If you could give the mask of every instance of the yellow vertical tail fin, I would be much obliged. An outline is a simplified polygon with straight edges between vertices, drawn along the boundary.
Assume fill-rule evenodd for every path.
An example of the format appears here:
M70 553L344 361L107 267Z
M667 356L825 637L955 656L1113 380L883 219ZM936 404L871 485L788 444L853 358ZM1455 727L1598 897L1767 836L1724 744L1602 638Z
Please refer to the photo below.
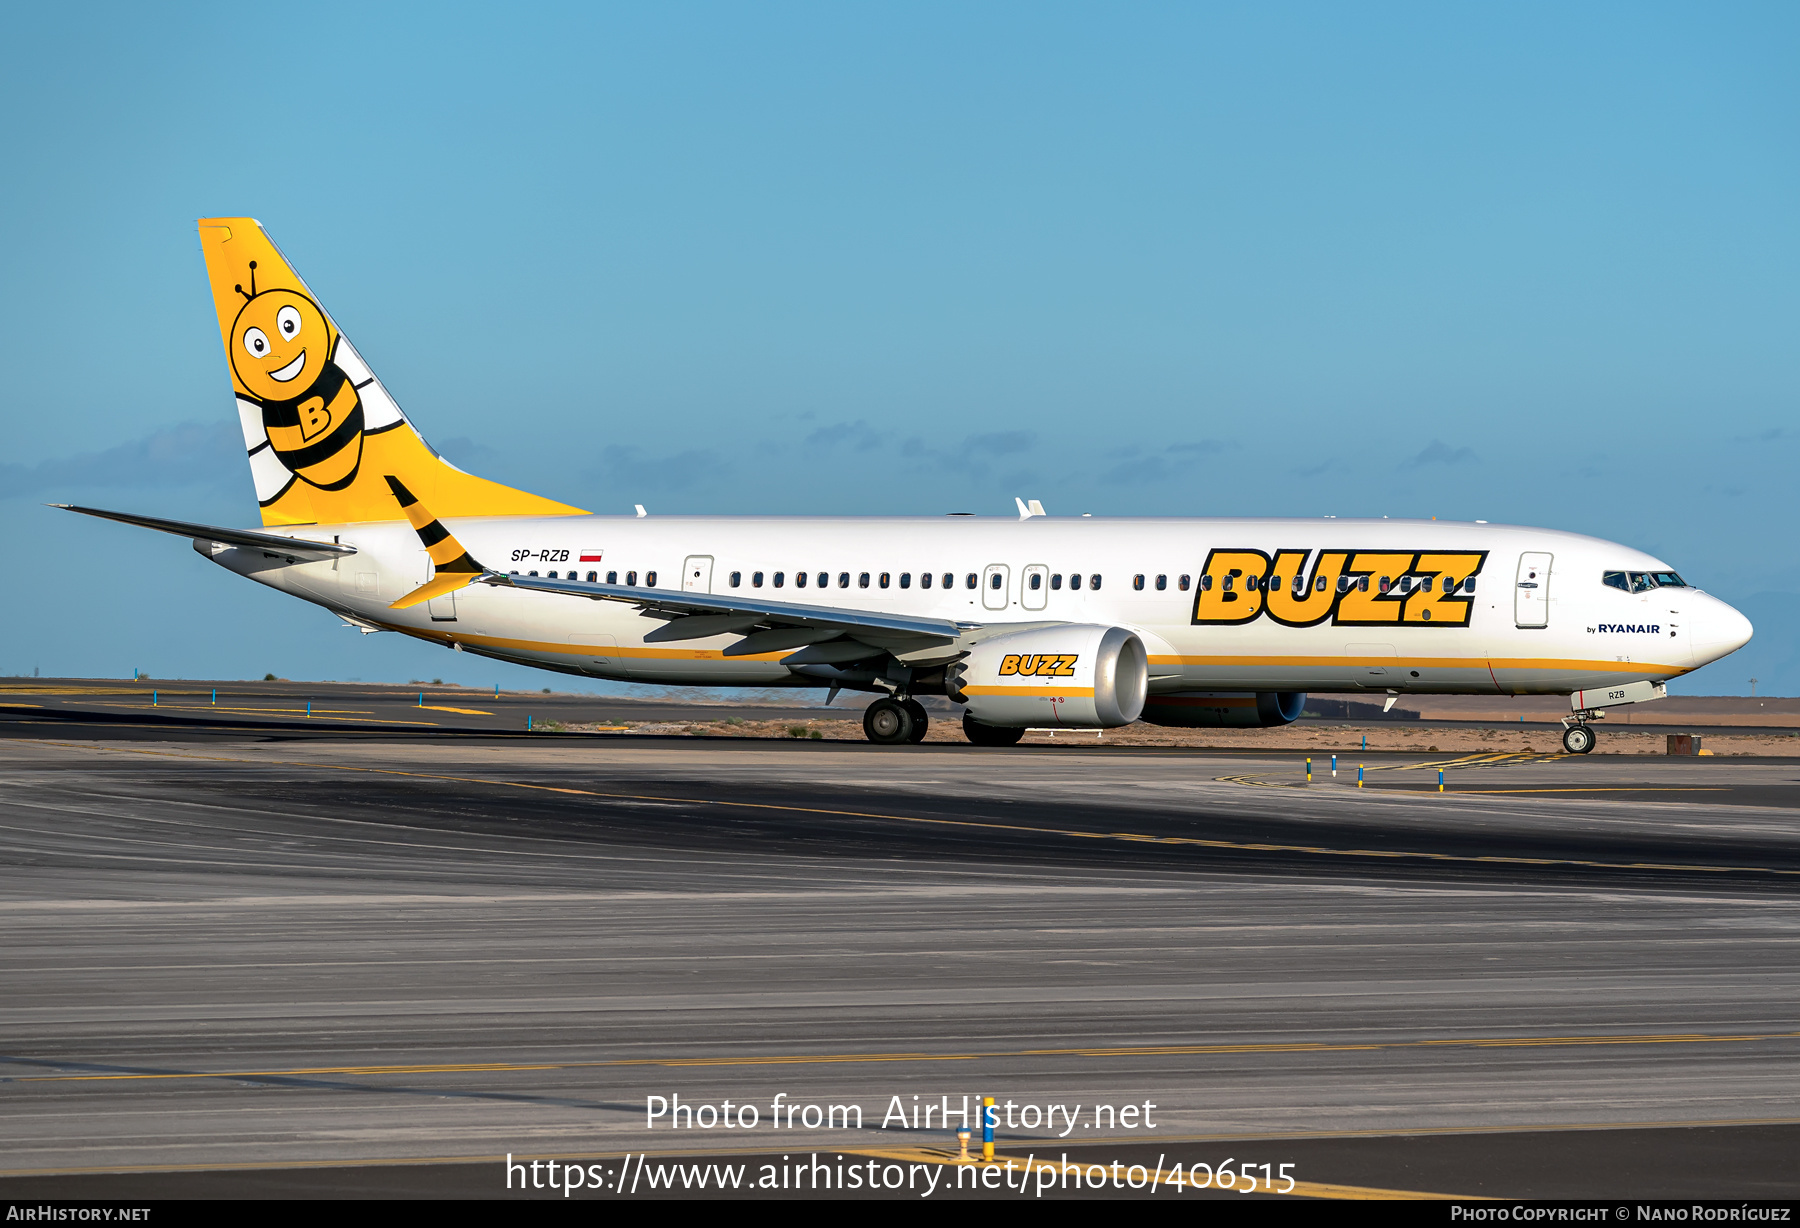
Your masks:
M583 510L468 474L452 466L429 447L254 218L201 219L200 237L264 526L402 519L387 477L397 477L441 516L580 515Z

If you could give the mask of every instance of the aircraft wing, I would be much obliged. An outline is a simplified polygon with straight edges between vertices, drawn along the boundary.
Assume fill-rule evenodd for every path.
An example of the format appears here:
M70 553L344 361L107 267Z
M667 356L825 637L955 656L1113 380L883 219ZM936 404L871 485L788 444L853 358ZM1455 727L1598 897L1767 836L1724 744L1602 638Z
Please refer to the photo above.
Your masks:
M334 542L315 541L276 534L225 528L64 504L49 504L61 509L147 528L180 536L227 545L262 550L291 559L302 557L313 559L355 554L355 547Z
M648 612L666 615L670 623L644 637L650 642L692 639L727 634L745 634L746 639L724 651L729 657L818 644L844 637L878 648L907 652L951 644L982 624L835 607L772 601L729 595L655 589L489 572L484 581L488 584L602 600L626 602Z

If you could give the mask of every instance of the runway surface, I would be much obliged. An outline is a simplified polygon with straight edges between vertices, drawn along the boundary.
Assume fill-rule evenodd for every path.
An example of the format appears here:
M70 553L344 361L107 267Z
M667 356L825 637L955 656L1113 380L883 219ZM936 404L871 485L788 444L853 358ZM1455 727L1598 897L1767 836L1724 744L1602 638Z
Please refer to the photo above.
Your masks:
M419 1161L455 1161L440 1189L504 1193L497 1157L815 1151L941 1156L949 1137L883 1115L988 1093L1016 1105L1003 1154L1051 1152L1294 1161L1301 1181L1521 1197L1541 1192L1791 1197L1800 1178L1757 1157L1791 1154L1800 1084L1800 763L1789 760L1372 757L1365 787L1304 781L1296 757L669 739L229 738L220 729L145 741L58 736L41 731L0 741L0 1132L10 1196L146 1187L96 1172L203 1169L318 1191L415 1188ZM674 1129L646 1119L646 1096L759 1108L756 1129ZM786 1104L861 1107L863 1128L771 1129L775 1098ZM355 1164L361 1177L280 1174L279 1168ZM1729 1129L1736 1166L1702 1161Z

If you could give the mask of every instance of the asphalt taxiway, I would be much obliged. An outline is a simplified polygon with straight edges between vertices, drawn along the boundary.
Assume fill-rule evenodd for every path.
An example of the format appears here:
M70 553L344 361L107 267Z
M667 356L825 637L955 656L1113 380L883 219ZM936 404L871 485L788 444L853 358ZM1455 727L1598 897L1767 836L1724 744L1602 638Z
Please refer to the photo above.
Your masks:
M232 736L224 729L75 737L38 727L0 742L0 1142L9 1196L219 1189L360 1190L385 1171L403 1193L429 1162L460 1196L504 1192L497 1156L809 1152L943 1156L946 1132L880 1124L889 1109L989 1093L1022 1109L1000 1140L1005 1155L1067 1149L1295 1161L1302 1181L1447 1193L1792 1196L1800 1180L1755 1159L1791 1150L1800 1096L1800 761L1520 756L1370 757L1363 784L1305 780L1295 756L664 739L324 736ZM674 1130L645 1118L647 1096L760 1107L757 1129ZM776 1101L861 1107L863 1128L772 1131L768 1110ZM1094 1118L1095 1106L1148 1105L1154 1128ZM1025 1125L1025 1105L1076 1107L1073 1126ZM1736 1166L1703 1163L1720 1131L1735 1131Z

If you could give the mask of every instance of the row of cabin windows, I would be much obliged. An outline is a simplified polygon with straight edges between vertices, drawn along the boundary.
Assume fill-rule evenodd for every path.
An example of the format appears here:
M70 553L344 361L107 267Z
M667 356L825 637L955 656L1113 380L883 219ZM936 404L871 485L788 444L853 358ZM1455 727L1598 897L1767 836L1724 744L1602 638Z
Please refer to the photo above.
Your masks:
M657 583L657 571L651 570L644 573L644 582L646 586L655 587ZM628 586L638 586L638 571L626 571L624 583ZM610 570L605 577L605 583L615 585L619 583L619 572ZM599 572L590 570L585 576L586 583L600 583ZM566 573L566 580L577 580L582 578L577 571L571 570ZM559 578L558 571L552 570L547 573L546 578L555 579ZM535 577L540 573L533 570L524 574ZM515 570L508 574L521 574Z
M894 587L894 573L856 573L856 587L867 589L873 585L883 589ZM918 586L922 589L931 589L936 581L945 590L955 588L955 573L945 572L938 578L932 573L919 573ZM775 588L785 587L788 576L787 572L777 571L767 577ZM1081 590L1085 578L1077 572L1066 577L1070 590ZM914 581L913 573L904 572L898 574L898 588L911 589ZM964 588L972 590L980 586L979 573L967 573L964 577ZM836 578L837 588L851 588L852 572L839 572ZM808 587L810 572L797 572L792 577L796 588ZM1032 590L1040 590L1045 578L1041 573L1032 573L1027 581ZM759 588L765 585L765 572L757 571L750 574L750 586ZM827 588L832 580L829 572L817 572L815 582L818 588ZM997 591L1005 586L1005 576L997 572L989 577L990 586ZM1060 573L1048 577L1051 590L1061 590L1065 579ZM1098 573L1086 577L1087 588L1100 590L1102 578ZM728 576L731 588L741 587L744 573L735 571ZM1181 587L1186 588L1186 576Z
M1440 581L1435 577L1402 576L1397 579L1383 575L1378 581L1378 591L1383 594L1396 591L1402 594L1431 591ZM1284 588L1284 581L1280 575L1268 577L1243 576L1243 590L1267 592ZM1341 594L1353 591L1368 592L1371 586L1371 575L1358 576L1340 575L1337 580L1336 591ZM1472 594L1476 591L1476 578L1472 576L1460 580L1445 575L1441 580L1441 588L1445 595L1459 591ZM1297 575L1292 578L1292 588L1295 596L1305 592L1308 586L1305 577ZM1235 574L1220 577L1220 591L1232 592L1238 578ZM1327 577L1315 577L1312 586L1315 592L1326 592L1329 586ZM1210 591L1214 586L1214 578L1211 574L1201 577L1200 585L1201 591Z
M1606 572L1603 577L1604 584L1630 592L1642 592L1657 587L1686 587L1676 573ZM1396 581L1384 575L1379 581L1379 593L1430 591L1435 578L1403 576ZM1243 590L1266 592L1284 587L1280 575L1269 577L1243 577ZM1337 592L1369 592L1371 576L1338 576ZM1440 578L1443 593L1462 592L1473 594L1477 588L1475 576L1459 580L1447 576ZM1081 591L1085 579L1081 573L1070 573L1066 579L1070 591ZM1047 577L1034 571L1026 578L1029 589L1039 591ZM1048 576L1050 590L1060 591L1064 585L1064 575L1057 573ZM796 588L806 588L810 580L807 572L795 572L793 578ZM1220 591L1233 591L1237 575L1220 577ZM882 572L875 581L883 590L892 586L893 573ZM1101 589L1102 577L1097 573L1086 577L1086 586L1093 591ZM1306 590L1307 580L1298 574L1291 581L1296 596ZM836 585L842 589L850 588L852 572L839 572ZM921 589L933 588L934 573L921 573L918 579ZM784 588L788 574L779 570L772 574L773 587ZM1165 591L1169 585L1167 574L1154 576L1154 590ZM1192 587L1190 575L1177 576L1177 589L1186 592ZM1006 579L998 571L989 577L991 588L1000 590ZM979 587L978 573L967 573L964 583L967 590ZM1200 591L1211 591L1215 582L1211 574L1200 577ZM751 572L751 587L764 587L765 572ZM816 572L816 587L829 587L830 572ZM899 573L899 588L912 588L913 573ZM955 574L946 572L941 575L941 588L954 588ZM1313 582L1314 591L1323 592L1329 587L1327 577L1319 576ZM871 587L871 572L857 574L857 587ZM638 571L625 572L625 586L638 586ZM1141 592L1146 586L1146 575L1133 576L1133 588ZM657 571L644 572L645 586L656 587ZM730 572L730 587L741 587L743 572ZM608 571L604 583L618 585L619 572ZM599 583L599 572L589 571L584 578L589 583ZM578 572L570 570L566 579L578 580ZM559 579L558 571L551 570L546 578ZM535 569L525 574L537 576Z
M802 571L794 573L792 578L795 588L806 588L811 582L821 589L829 587L832 581L831 573L823 571L812 573ZM869 588L872 582L882 589L893 587L894 574L886 572L877 574L863 572L856 574L856 587ZM782 588L787 584L788 574L784 571L775 571L768 578L774 588ZM918 586L922 589L931 589L938 578L932 573L921 573L918 577ZM852 572L837 572L836 583L839 589L851 588ZM903 589L911 589L914 581L913 573L899 573L898 586ZM765 585L765 573L757 570L750 575L751 586L759 588ZM955 585L955 574L946 572L941 574L941 588L952 589ZM743 572L735 571L729 574L729 585L735 589L743 584ZM969 589L977 589L979 581L976 573L967 573L964 585Z

